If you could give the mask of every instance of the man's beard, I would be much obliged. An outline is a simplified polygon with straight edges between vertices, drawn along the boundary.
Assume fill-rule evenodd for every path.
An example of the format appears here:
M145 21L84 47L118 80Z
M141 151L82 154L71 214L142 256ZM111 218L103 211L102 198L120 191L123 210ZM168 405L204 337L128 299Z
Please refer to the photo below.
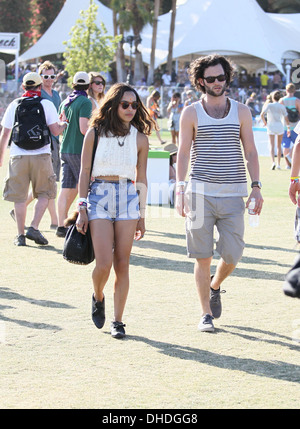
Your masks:
M217 92L215 92L211 89L205 85L204 86L207 94L208 94L214 97L218 97L223 95L226 90L226 86L225 84L221 91L222 92L215 93Z

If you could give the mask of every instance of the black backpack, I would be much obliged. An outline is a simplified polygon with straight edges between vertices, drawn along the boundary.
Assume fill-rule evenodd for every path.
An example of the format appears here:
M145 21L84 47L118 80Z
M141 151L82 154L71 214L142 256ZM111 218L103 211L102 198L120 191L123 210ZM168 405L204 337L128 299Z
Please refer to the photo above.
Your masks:
M12 141L21 148L29 150L33 150L41 148L46 145L51 143L51 134L46 122L44 110L41 103L42 97L23 97L17 100L18 104L15 113L15 119L10 138L10 143Z
M298 122L299 118L299 114L297 109L293 108L290 108L286 107L287 111L288 117L289 122L296 123L294 122Z

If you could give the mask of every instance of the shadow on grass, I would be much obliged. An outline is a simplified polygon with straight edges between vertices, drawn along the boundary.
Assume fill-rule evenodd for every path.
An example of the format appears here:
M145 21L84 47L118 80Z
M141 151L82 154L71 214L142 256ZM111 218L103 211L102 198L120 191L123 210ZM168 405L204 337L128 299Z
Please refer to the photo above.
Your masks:
M145 337L127 335L127 340L142 342L156 349L160 352L168 356L180 359L193 361L213 367L235 371L242 371L245 373L257 376L300 383L300 367L296 365L280 361L269 362L231 356L212 352L191 347L178 345L169 343L151 340ZM214 335L218 332L216 330L215 334L207 334L210 335Z
M250 327L246 326L222 325L226 328L232 328L241 332L225 331L231 335L238 336L247 340L253 341L257 341L279 346L282 347L286 347L291 350L300 352L300 345L294 345L288 342L288 343L283 341L291 341L290 337L272 332ZM263 338L255 336L255 334L260 334L267 335L275 339L271 339ZM298 369L300 371L300 365ZM299 380L300 378L300 372L299 374Z
M176 260L166 258L145 256L133 252L131 255L130 264L134 266L141 266L148 269L177 272L188 273L193 274L194 270L194 259L187 259L186 261ZM263 270L258 270L254 268L241 268L237 267L230 277L237 277L247 279L260 279L278 281L283 281L286 273L281 273L269 271L267 269ZM275 261L271 260L258 260L255 258L256 262L253 262L253 265L260 263L262 265L277 266L279 265L286 268L286 272L290 267L289 265L279 264ZM251 264L251 258L247 258L247 261L242 261ZM214 272L214 266L212 266L212 275ZM215 257L214 260L220 259Z
M27 302L31 304L49 308L49 307L54 308L69 309L76 308L67 304L53 301L45 300L39 300L27 297L11 290L10 288L0 287L0 300L17 300ZM18 324L18 325L33 329L56 330L61 330L60 326L43 323L32 322L24 320L13 318L9 318L0 313L0 320L6 322L10 322ZM5 306L1 305L0 310L9 309L14 308L10 306Z

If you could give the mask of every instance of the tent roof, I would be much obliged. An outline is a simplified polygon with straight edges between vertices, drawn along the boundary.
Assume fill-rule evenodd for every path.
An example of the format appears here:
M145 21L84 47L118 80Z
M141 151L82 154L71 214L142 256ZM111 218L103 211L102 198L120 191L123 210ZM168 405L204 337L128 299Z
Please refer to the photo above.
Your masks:
M182 58L188 61L200 55L211 52L228 53L244 64L252 64L254 69L263 66L263 61L268 61L282 71L282 59L287 51L299 52L300 26L300 14L269 14L264 12L255 0L205 0L179 0L177 8L173 52L173 58ZM52 54L64 52L65 46L62 42L69 39L70 30L79 17L79 11L88 9L90 0L66 0L65 4L54 22L34 46L20 56L19 62ZM156 49L155 67L167 61L171 12L159 16ZM95 0L98 7L97 21L105 23L108 34L113 35L113 18L112 11L97 0ZM152 35L152 26L147 25L141 35L142 39L141 48L144 62L150 63Z
M299 52L300 25L300 14L268 14L262 10L255 0L226 0L188 0L177 8L173 52L173 58L187 57L188 55L196 57L204 53L230 51L232 55L250 55L264 60L276 65L278 69L282 69L282 58L287 50ZM166 61L168 53L168 36L170 25L171 13L160 16L158 26L157 46L160 48L157 60L157 65ZM152 48L148 45L152 29L149 25L142 34L143 56Z
M66 0L66 2L55 20L45 33L35 44L19 57L20 62L49 55L64 52L66 47L63 42L69 40L71 28L76 24L77 19L80 19L80 10L87 10L90 4L90 0ZM109 35L113 35L113 17L112 10L106 7L100 1L94 0L98 7L97 17L97 21L104 23Z

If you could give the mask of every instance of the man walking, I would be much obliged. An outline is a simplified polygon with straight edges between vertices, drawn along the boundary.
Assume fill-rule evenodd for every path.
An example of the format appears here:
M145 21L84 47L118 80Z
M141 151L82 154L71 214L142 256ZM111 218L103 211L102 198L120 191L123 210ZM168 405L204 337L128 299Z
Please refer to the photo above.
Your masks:
M78 184L81 161L81 154L84 136L88 129L88 124L92 111L92 103L88 98L87 91L89 87L89 75L85 72L76 72L73 78L73 91L60 106L59 113L67 120L69 124L63 135L61 146L62 174L61 187L58 199L58 227L55 234L60 237L65 237L67 230L64 226L64 221L68 216L68 212L78 192Z
M289 83L286 87L286 95L279 100L279 103L283 104L286 108L288 113L289 125L285 124L285 128L282 140L283 153L287 165L287 169L291 167L291 160L293 149L294 144L297 137L295 130L295 128L300 118L300 99L295 96L296 88L293 83Z
M203 313L198 327L199 331L214 331L213 319L221 316L220 284L232 273L242 255L244 247L244 217L245 205L242 197L247 197L247 188L246 173L240 141L241 140L248 170L252 181L250 196L246 203L247 208L251 198L255 198L255 213L260 214L263 202L260 189L258 156L253 138L251 113L247 106L226 97L225 92L232 78L233 70L229 61L223 56L213 55L197 59L190 66L189 71L190 79L195 88L203 93L202 99L184 108L181 118L180 125L179 148L177 160L177 177L176 208L179 214L186 217L187 252L189 257L196 259L194 274ZM213 253L213 233L215 225L220 235L216 248L220 256L215 275L211 276L210 270ZM191 162L190 179L185 192L184 189L189 162Z
M31 224L26 233L26 237L38 244L43 245L49 244L47 240L37 228L48 205L49 200L56 197L56 182L51 160L50 132L54 135L61 135L67 124L59 122L58 114L52 102L41 98L42 77L37 73L30 72L23 77L23 85L24 93L21 99L16 99L8 106L1 123L3 128L0 137L0 166L2 166L5 152L11 136L11 142L8 179L7 177L3 194L5 200L13 202L18 233L14 244L18 246L26 246L25 233L26 203L30 182L32 186L33 197L37 199L34 209L34 214ZM36 121L24 136L22 130L31 121ZM26 109L31 109L27 111L26 121L20 124L21 116L16 117L16 113L26 115ZM31 107L40 101L35 110ZM44 118L40 115L44 112ZM47 129L49 126L50 133Z

